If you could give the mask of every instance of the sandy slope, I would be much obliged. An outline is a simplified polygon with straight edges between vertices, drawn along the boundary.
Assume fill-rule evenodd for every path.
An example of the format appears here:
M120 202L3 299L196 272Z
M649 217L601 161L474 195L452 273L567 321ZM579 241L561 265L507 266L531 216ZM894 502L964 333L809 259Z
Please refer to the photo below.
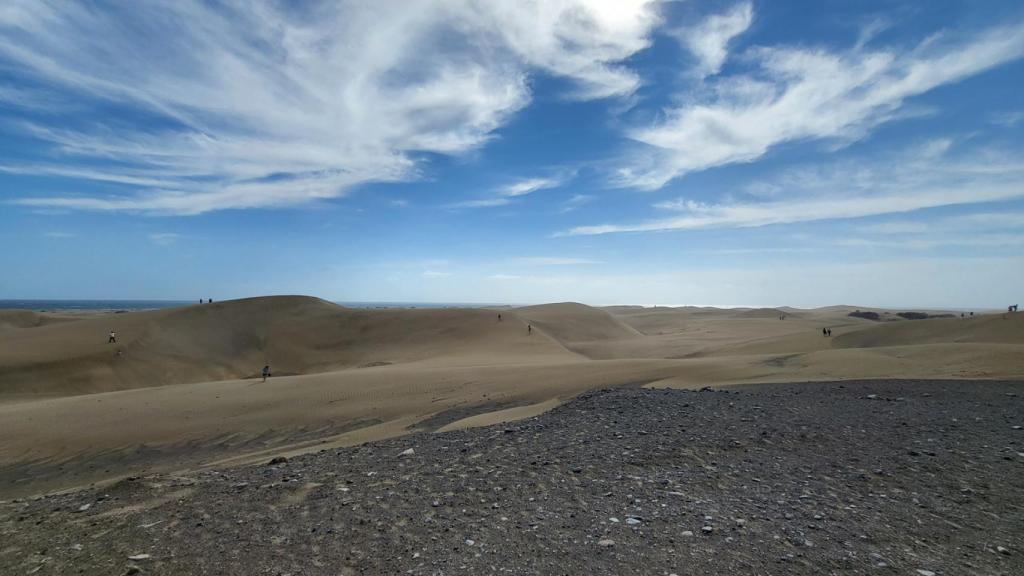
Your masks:
M494 310L355 310L308 297L272 297L137 313L93 315L69 321L47 315L0 313L0 495L62 488L146 469L171 469L225 461L236 462L405 434L409 430L477 425L530 415L590 388L629 385L696 387L713 384L867 378L1024 378L1024 314L877 323L846 315L854 308L721 310L705 308L590 307L567 303L502 310L501 322ZM276 374L267 384L253 378L267 362ZM110 329L118 331L117 346L105 342ZM825 327L834 330L831 339L820 335Z
M74 318L55 314L43 314L28 310L10 310L0 309L0 332L13 329L38 327L44 325L68 321Z
M513 315L500 324L495 314L485 310L428 309L418 310L374 310L348 309L319 299L304 297L270 297L192 306L174 309L94 316L71 322L0 332L0 389L5 393L63 395L257 376L266 363L278 374L298 374L443 357L457 363L469 361L475 356L531 359L572 356L562 346L540 334L531 337ZM109 330L117 332L117 345L106 342Z

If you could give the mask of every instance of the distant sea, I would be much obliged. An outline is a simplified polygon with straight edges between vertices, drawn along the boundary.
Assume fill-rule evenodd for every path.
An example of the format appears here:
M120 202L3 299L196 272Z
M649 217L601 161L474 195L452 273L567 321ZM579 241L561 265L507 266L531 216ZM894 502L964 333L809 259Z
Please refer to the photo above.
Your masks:
M187 301L165 300L40 300L14 299L4 300L0 299L0 309L23 309L39 311L71 311L146 310L168 308L197 304L198 300ZM473 308L495 306L504 306L500 304L464 303L384 302L336 302L343 306L355 308Z
M93 311L116 310L144 310L177 307L195 303L199 301L143 300L26 300L14 299L12 300L0 300L0 309L25 309L39 311Z

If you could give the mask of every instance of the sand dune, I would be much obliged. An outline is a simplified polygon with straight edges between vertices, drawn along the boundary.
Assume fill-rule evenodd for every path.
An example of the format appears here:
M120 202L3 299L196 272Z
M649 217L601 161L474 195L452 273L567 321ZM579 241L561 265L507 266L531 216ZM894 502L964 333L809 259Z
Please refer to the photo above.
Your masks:
M577 303L559 303L524 307L515 309L516 315L527 321L540 330L567 345L597 341L629 339L641 335L637 330L618 320L606 311Z
M912 344L951 343L1001 343L1024 344L1024 315L1019 314L994 314L976 317L960 318L933 318L900 322L894 325L886 323L842 335L834 339L834 345L841 347L868 347L895 346Z
M8 330L0 333L0 389L5 393L66 395L256 376L266 363L278 374L303 374L337 369L443 358L453 362L473 362L473 357L482 355L484 364L516 357L528 361L572 355L560 345L541 334L531 336L514 316L499 324L495 314L485 310L445 309L369 310L349 309L315 298L287 296L249 299L165 310L99 315L71 322L49 324L28 330ZM111 329L117 333L117 344L109 344L106 337Z
M71 318L58 315L48 314L43 314L28 310L4 310L0 309L0 331L14 329L33 328L50 324L69 321Z
M814 381L859 378L1024 378L1024 316L999 314L960 318L877 322L848 316L853 307L831 307L812 310L612 307L602 309L567 303L500 310L472 309L349 309L315 298L288 296L242 300L164 310L66 318L45 314L0 311L0 493L23 494L68 487L148 469L161 470L251 461L280 453L295 453L405 434L409 431L458 428L528 416L591 388L638 385L683 387L745 383ZM271 364L276 375L266 383L254 378L263 364ZM105 341L111 328L119 334L116 346ZM834 337L822 337L822 328L831 328Z

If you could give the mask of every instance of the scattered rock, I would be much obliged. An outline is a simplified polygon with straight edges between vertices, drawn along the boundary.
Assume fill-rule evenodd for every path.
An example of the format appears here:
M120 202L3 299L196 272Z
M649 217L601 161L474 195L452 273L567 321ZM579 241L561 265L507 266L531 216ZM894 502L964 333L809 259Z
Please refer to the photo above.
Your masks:
M410 456L415 454L415 450L412 448L408 448L400 453L399 456Z
M196 471L187 477L146 473L146 479L0 505L0 566L14 558L25 573L40 565L39 574L123 574L129 565L135 572L204 573L204 562L242 557L253 574L374 573L490 573L492 566L539 574L669 574L678 568L692 574L749 573L812 576L830 571L897 576L935 576L967 566L972 574L1014 574L1023 530L1008 516L994 519L989 511L1014 510L1019 496L1004 475L1024 451L1009 423L1020 420L1018 404L1006 402L1003 391L1024 388L1020 383L877 381L834 386L770 385L699 395L683 391L616 390L593 394L517 424L515 434L504 434L502 426L411 436L273 461L282 465ZM929 546L928 556L919 555L919 542L935 543L938 526L915 521L954 506L959 517L948 520L999 535L980 546L973 530L942 528L942 546ZM71 514L87 501L100 512L117 508L118 514ZM903 528L880 539L869 536L882 523ZM925 403L920 394L924 386L943 392ZM873 392L886 402L857 402ZM417 456L396 458L414 445ZM903 394L912 401L892 402Z
M288 458L284 456L277 456L270 460L267 464L272 466L275 465L283 464L288 462Z

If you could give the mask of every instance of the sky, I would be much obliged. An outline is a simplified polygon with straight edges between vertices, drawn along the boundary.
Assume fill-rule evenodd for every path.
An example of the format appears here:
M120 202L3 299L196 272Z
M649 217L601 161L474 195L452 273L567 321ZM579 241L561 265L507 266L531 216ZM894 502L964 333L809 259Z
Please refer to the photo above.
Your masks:
M627 304L812 307L839 304L888 307L1001 308L1024 299L1024 8L1018 1L683 1L607 0L155 1L4 0L0 13L0 298L72 299L222 299L270 294L309 294L336 301Z

